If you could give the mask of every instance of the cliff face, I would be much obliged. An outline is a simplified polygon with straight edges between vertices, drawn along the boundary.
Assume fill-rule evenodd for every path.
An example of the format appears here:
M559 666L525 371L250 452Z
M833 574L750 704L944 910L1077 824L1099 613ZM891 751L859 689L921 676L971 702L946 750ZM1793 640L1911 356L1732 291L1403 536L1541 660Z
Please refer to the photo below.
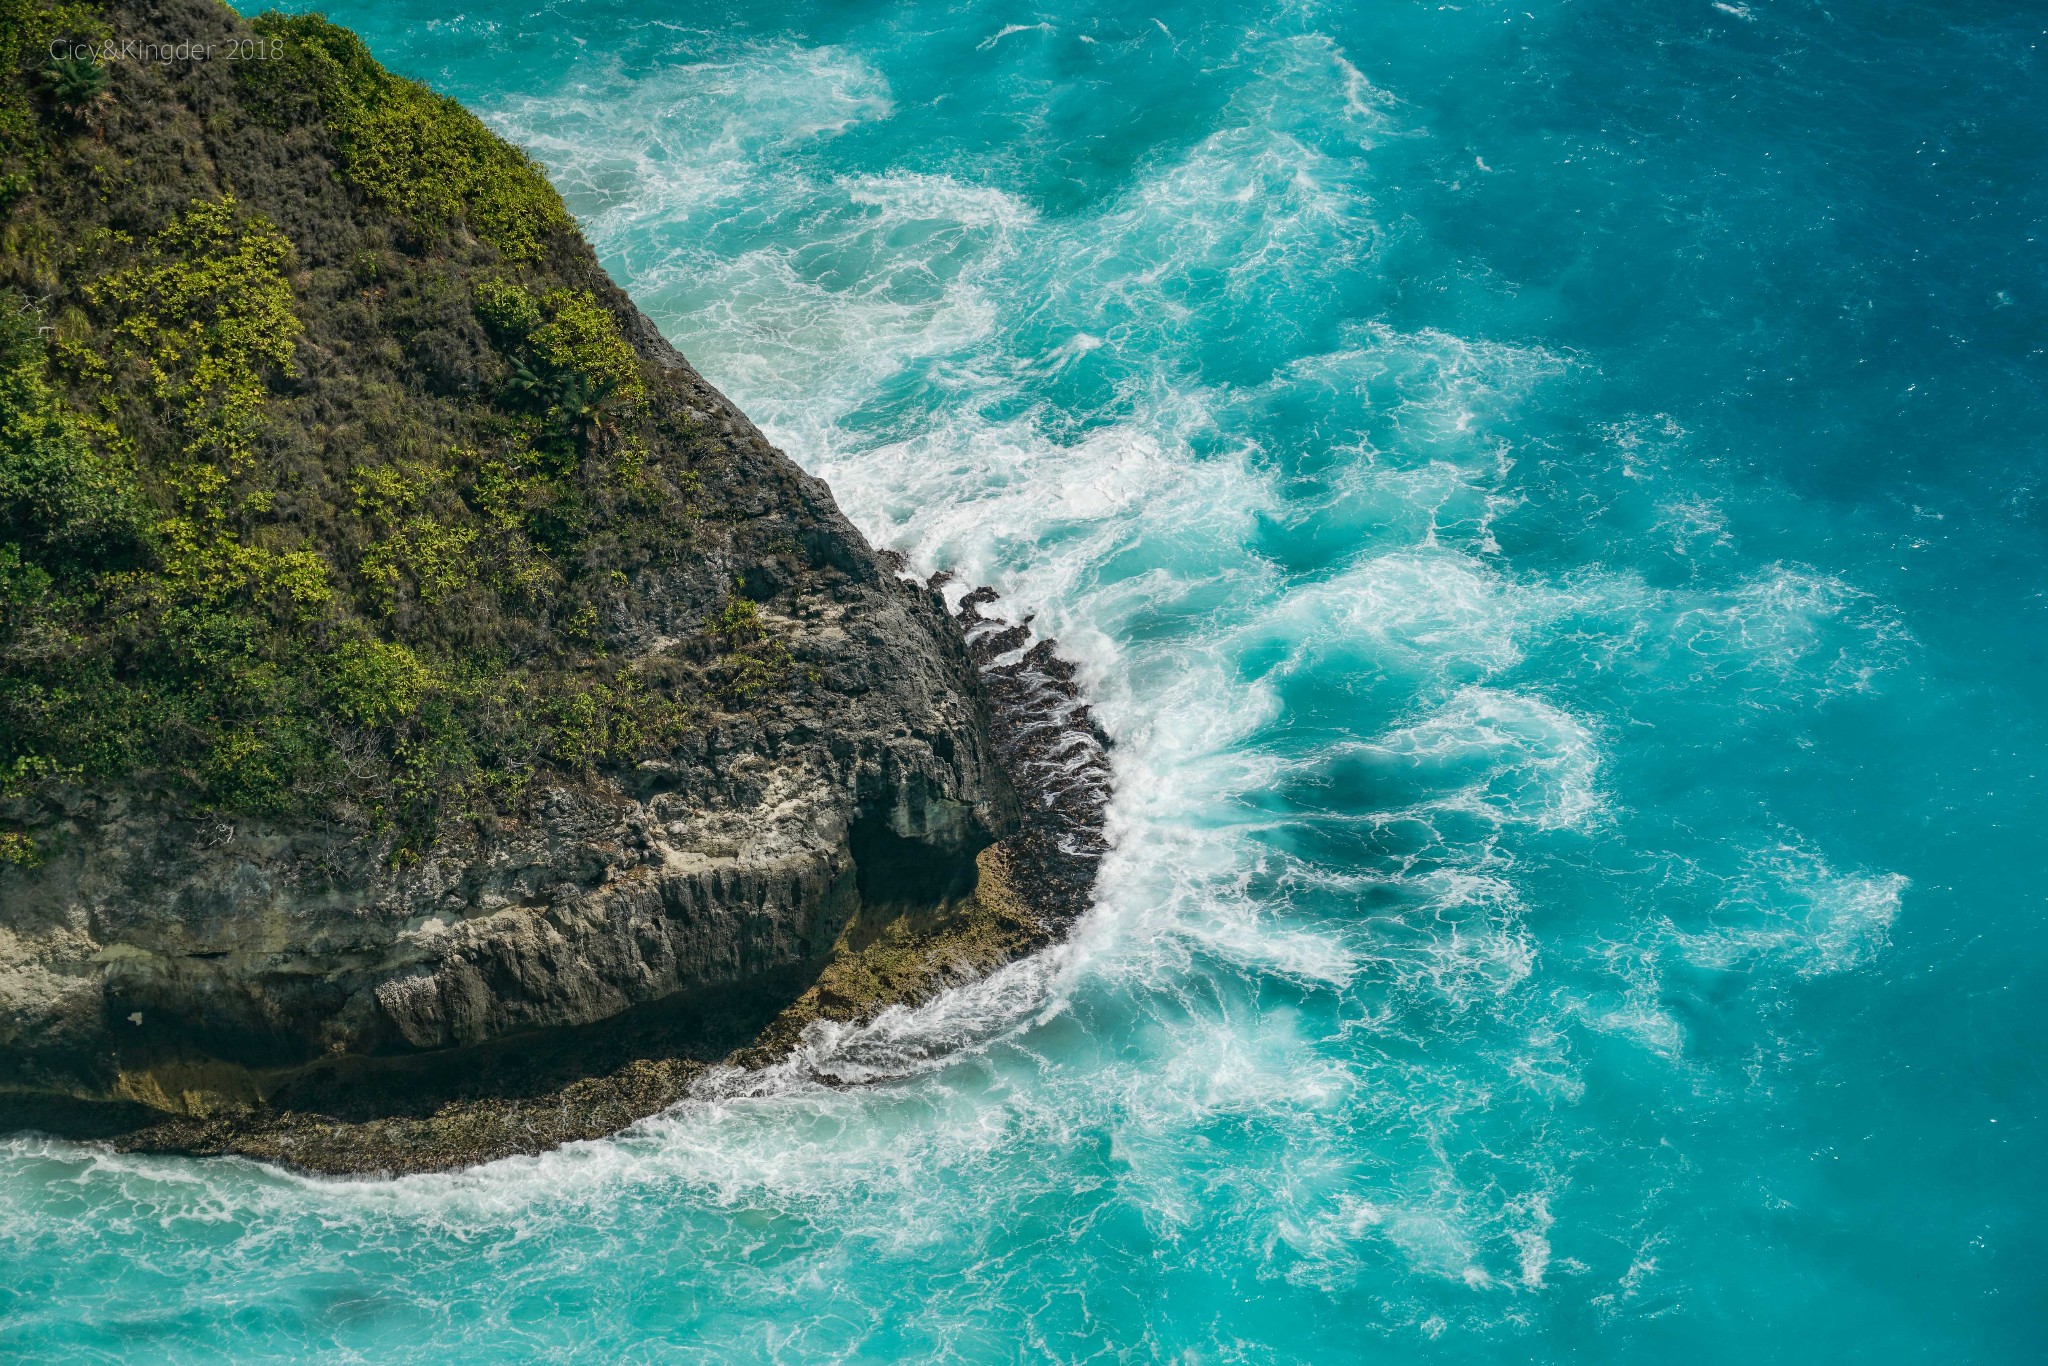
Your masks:
M604 275L542 177L459 108L380 71L348 34L314 19L243 22L211 0L60 8L12 1L16 66L0 117L5 257L0 259L0 846L0 1123L119 1134L142 1146L248 1151L329 1169L444 1165L603 1131L674 1099L694 1069L737 1048L770 1049L812 1017L864 1014L1040 943L1085 891L1094 853L1046 826L1047 811L1087 827L1100 799L1018 794L1020 717L994 714L977 662L1086 739L1065 671L969 651L939 596L876 555L830 499L679 357ZM114 44L110 60L35 67L50 39ZM187 54L149 61L137 42Z

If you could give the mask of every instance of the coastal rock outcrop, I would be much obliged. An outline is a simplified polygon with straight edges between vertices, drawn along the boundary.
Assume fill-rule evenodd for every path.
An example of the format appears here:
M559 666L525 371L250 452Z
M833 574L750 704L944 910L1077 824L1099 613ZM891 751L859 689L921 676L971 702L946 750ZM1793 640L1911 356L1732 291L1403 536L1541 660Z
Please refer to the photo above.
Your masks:
M0 1129L33 1125L155 1149L244 1152L328 1171L436 1168L603 1133L672 1101L708 1063L769 1057L816 1018L861 1018L1042 945L1083 909L1100 852L1104 744L1050 646L914 579L868 545L831 500L679 355L605 275L537 171L457 107L379 69L349 34L314 18L242 19L210 0L66 7L46 35L113 54L37 87L18 72L6 93L29 122L0 145L10 251L0 272L7 415L0 499ZM120 44L140 39L186 56L124 60Z

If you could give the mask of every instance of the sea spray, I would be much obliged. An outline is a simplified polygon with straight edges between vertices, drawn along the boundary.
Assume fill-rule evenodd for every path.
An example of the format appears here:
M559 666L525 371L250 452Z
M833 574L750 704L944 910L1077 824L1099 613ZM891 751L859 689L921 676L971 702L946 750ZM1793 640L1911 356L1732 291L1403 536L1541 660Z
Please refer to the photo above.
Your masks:
M1075 660L1118 771L1094 906L1064 950L820 1044L817 1072L700 1096L620 1138L452 1175L348 1186L15 1140L4 1161L7 1342L30 1355L361 1359L1713 1361L1810 1355L2028 1360L2039 1265L2038 1069L2040 749L2042 401L2028 238L2044 204L2030 139L2046 118L2027 25L2015 16L1781 6L1176 7L1157 11L742 10L724 21L614 5L530 15L343 6L391 62L469 101L545 161L613 270L686 351L916 573L991 585Z

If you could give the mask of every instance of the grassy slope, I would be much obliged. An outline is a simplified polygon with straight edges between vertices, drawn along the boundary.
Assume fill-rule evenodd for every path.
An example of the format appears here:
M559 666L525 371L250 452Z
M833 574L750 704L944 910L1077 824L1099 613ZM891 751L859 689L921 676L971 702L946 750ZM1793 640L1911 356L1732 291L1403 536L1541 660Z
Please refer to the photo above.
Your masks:
M452 827L514 809L535 774L619 771L721 713L756 708L806 684L728 574L694 616L692 646L653 658L624 650L644 585L688 562L769 560L794 546L745 546L750 530L722 486L686 395L621 334L633 321L539 171L457 105L381 70L352 35L315 17L256 19L270 56L254 60L53 70L44 58L50 38L250 33L212 0L170 0L150 13L0 0L0 30L13 40L0 81L0 761L0 860L36 860L39 799L58 787L128 784L190 807L356 826L388 838L398 858Z

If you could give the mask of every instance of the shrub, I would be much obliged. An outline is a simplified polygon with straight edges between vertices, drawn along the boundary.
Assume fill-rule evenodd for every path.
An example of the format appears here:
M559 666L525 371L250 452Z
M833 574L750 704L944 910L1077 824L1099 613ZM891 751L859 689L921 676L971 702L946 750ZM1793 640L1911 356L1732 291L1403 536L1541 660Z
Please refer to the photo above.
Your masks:
M387 614L396 608L402 589L409 585L416 600L431 605L475 580L473 553L477 538L476 528L445 523L426 509L427 500L443 485L443 472L425 464L365 468L354 477L355 512L370 524L377 538L358 563L358 573L376 607Z
M635 354L620 332L615 319L588 291L560 289L547 293L541 302L549 322L529 334L528 341L536 355L549 367L583 377L593 389L600 389L630 404L645 398L646 390Z
M706 629L730 649L736 649L766 640L766 627L756 604L736 591L729 595L724 605L709 621Z
M0 868L11 867L34 868L41 860L41 852L33 838L18 832L0 832Z
M705 632L722 645L725 655L720 672L719 692L731 703L744 706L753 705L770 692L786 684L796 663L788 648L773 638L755 603L738 591L737 584L720 610L706 622Z
M515 282L494 278L485 278L476 285L476 312L500 345L523 346L532 334L542 326L544 320L538 303L527 289Z
M144 363L156 397L167 405L186 437L185 456L231 472L249 458L257 415L268 393L267 372L288 370L301 331L285 270L293 255L289 241L261 217L241 221L231 195L216 201L197 200L150 240L147 261L89 287L88 298L121 316L114 334ZM194 472L193 498L201 502L221 492L220 482ZM192 510L210 513L219 509L206 505Z
M46 350L38 330L39 318L18 299L0 295L0 547L9 545L16 564L28 556L48 571L75 576L119 566L137 554L145 538L143 504L132 470L122 460L97 453L80 418L64 409L48 382Z
M546 699L544 714L549 722L548 758L563 769L587 771L606 764L621 765L632 762L649 747L673 742L689 722L686 706L650 691L643 680L623 670L603 680L580 680L556 691Z
M113 103L110 73L93 55L84 54L54 58L40 73L43 85L51 100L73 122L86 127L98 126Z
M431 682L431 674L412 651L400 643L375 640L359 640L346 643L336 655L330 687L334 705L341 714L360 725L373 728L391 726L413 715Z
M619 329L615 317L587 290L555 289L538 299L518 283L488 278L476 286L476 312L502 350L516 360L514 390L542 407L561 406L571 393L589 405L613 398L629 407L647 397L637 357Z

